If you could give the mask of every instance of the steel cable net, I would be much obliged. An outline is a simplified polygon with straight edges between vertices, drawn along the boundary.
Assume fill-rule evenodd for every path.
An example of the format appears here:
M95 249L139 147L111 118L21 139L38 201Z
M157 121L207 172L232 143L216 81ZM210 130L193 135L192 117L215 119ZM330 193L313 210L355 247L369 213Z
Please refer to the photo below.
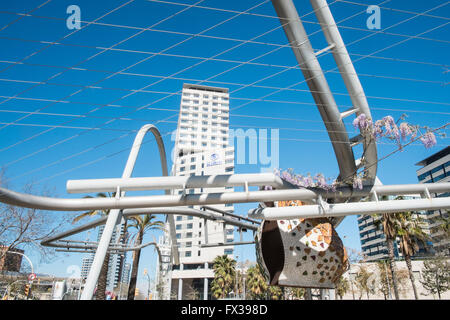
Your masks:
M61 190L68 179L120 176L120 167L111 163L124 163L134 136L143 124L149 123L158 127L167 149L167 157L173 144L172 133L176 130L183 83L229 88L230 102L229 126L233 130L279 130L279 138L257 136L258 144L279 144L279 163L269 163L274 167L294 167L296 171L319 172L342 181L353 178L358 168L364 172L369 187L373 184L378 161L374 142L350 146L350 139L360 134L351 124L355 116L364 113L377 120L390 113L397 118L407 112L408 122L446 129L449 115L447 93L449 63L445 54L448 46L448 2L432 1L404 8L398 1L387 0L376 3L381 10L382 28L369 28L367 4L340 0L302 2L296 1L299 18L283 17L279 9L290 1L245 1L226 3L213 0L189 1L112 1L104 6L81 2L77 8L69 10L70 3L58 3L52 0L0 5L0 39L3 49L0 58L0 164L7 170L9 182L19 185L33 179L40 186L49 183ZM336 64L333 58L346 56L328 43L322 29L325 25L317 16L327 4L330 8L356 71L348 70L348 64ZM143 158L151 159L151 168L138 161L134 176L161 176L157 159L145 153L156 146L154 137L143 139ZM306 43L293 43L284 32L300 20L303 24L312 50L308 57L297 53ZM366 108L356 105L344 79L359 76L368 103ZM397 146L388 140L377 143L381 160ZM260 169L261 164L236 164L235 170ZM360 197L347 197L332 202L357 201ZM421 142L408 144L408 149L419 150ZM328 85L316 86L318 77L326 80ZM447 139L442 137L437 146L447 146ZM323 72L317 75L316 58ZM399 154L399 161L405 161L407 155ZM333 101L323 99L331 94ZM360 166L354 161L361 157ZM302 150L308 150L307 158ZM364 161L369 154L370 162Z

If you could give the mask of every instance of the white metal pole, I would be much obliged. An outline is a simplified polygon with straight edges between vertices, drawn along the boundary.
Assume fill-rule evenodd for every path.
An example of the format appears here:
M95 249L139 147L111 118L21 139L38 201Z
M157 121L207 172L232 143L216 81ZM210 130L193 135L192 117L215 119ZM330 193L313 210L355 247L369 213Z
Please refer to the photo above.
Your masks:
M111 240L115 225L121 220L122 215L122 211L118 209L115 209L110 211L96 252L94 258L81 298L81 300L91 300L100 274L102 265L104 260ZM161 137L155 126L147 124L140 128L136 136L124 169L122 176L122 178L130 178L145 134L150 131L154 134L157 141L162 165L166 170L163 174L166 175L167 167L164 148ZM116 193L116 201L122 197L126 194L118 188L117 188Z
M94 292L101 270L102 265L106 255L112 236L117 221L120 221L121 215L121 210L111 210L108 216L98 247L94 257L94 259L87 278L83 292L81 296L80 300L91 300L93 296Z
M400 200L380 201L368 202L348 203L330 204L329 207L324 209L321 205L309 205L293 207L282 207L254 209L249 211L249 217L258 218L268 220L291 219L306 218L329 217L341 217L350 215L363 214L391 213L407 211L430 210L440 208L450 208L450 196L443 198L418 199L408 200Z

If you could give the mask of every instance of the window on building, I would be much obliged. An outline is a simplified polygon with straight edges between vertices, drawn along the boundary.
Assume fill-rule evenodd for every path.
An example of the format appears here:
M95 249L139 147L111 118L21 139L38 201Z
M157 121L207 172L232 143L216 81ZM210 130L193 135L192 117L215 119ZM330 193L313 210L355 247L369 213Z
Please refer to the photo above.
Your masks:
M186 238L192 238L193 235L192 232L188 232L187 234L186 232Z
M190 224L187 224L186 228L188 229L192 229L193 228L193 224L192 223L188 223Z
M191 257L191 251L186 251L185 253L185 257Z

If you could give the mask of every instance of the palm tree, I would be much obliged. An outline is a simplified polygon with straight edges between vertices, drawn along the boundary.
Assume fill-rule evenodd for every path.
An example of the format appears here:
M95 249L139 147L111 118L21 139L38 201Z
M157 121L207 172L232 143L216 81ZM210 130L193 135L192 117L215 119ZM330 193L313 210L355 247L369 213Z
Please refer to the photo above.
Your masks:
M268 288L266 281L261 272L260 269L259 265L255 265L257 266L250 267L247 272L247 282L246 286L248 291L250 295L253 299L262 299L264 296Z
M133 228L137 230L136 234L134 236L136 237L134 244L136 247L141 245L143 240L144 235L147 231L152 230L162 230L164 226L164 223L160 221L153 221L157 217L148 213L147 215L131 217L128 224L127 228ZM136 249L133 253L132 271L128 291L128 300L134 300L135 296L136 286L138 271L141 249Z
M380 292L384 295L384 299L387 300L388 296L390 299L390 293L391 293L390 289L392 281L391 282L392 278L389 275L387 269L389 268L388 263L387 261L383 260L377 260L376 264L380 277L379 287L378 288Z
M414 275L412 271L411 258L414 255L419 251L419 247L417 243L417 240L423 241L428 238L420 225L421 220L417 217L413 217L413 214L410 212L404 212L397 215L396 223L397 233L400 238L400 248L405 260L408 270L409 276L413 289L415 299L419 299L415 283Z
M391 272L393 286L395 298L397 300L399 299L398 286L398 280L396 276L396 270L394 248L394 242L397 236L396 223L396 219L395 214L383 213L380 219L374 219L374 224L378 227L382 224L383 231L385 235L388 249L388 260ZM387 196L383 196L381 200L387 200ZM374 215L374 218L379 217L379 215Z
M360 298L361 300L361 295L363 291L366 293L368 300L369 298L369 293L374 293L374 286L375 280L370 280L373 274L373 272L369 272L366 268L366 267L361 266L358 273L356 275L355 280L356 284L360 291Z
M211 284L211 289L215 298L222 299L226 297L230 292L233 287L235 279L236 271L235 272L236 261L230 258L226 255L222 255L215 258L213 262L214 278Z
M95 292L95 296L97 300L106 300L106 290L108 270L109 268L110 253L107 250L102 266L98 280L97 284L97 288ZM75 223L87 217L97 216L98 215L103 216L107 216L111 210L108 209L104 209L100 210L93 210L85 212L81 214L73 219L72 223ZM97 193L96 197L100 197L105 198L109 196L104 193ZM94 198L91 196L87 196L84 198Z
M267 292L268 298L271 300L281 300L283 297L283 292L280 286L269 286Z
M305 290L304 288L288 287L285 291L286 298L284 299L293 300L299 300L305 297Z
M336 284L336 288L335 288L337 295L340 297L341 301L343 297L348 290L350 286L349 281L341 275L337 283Z

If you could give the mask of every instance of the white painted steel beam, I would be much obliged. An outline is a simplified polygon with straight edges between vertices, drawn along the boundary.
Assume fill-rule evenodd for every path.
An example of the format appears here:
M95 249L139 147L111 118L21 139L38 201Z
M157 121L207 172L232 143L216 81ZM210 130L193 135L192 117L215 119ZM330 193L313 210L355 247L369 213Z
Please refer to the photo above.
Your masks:
M360 215L388 213L411 211L446 209L450 209L450 197L441 197L443 198L420 199L400 200L378 201L351 203L345 203L331 204L325 209L319 205L311 205L287 207L280 207L262 208L250 210L248 215L253 218L268 220L316 218L323 217L344 217L350 215Z
M428 184L394 185L381 185L370 188L366 187L360 190L349 187L337 188L336 192L329 191L317 188L306 189L288 189L261 191L212 193L198 194L138 196L117 198L88 198L76 199L44 197L15 192L4 188L0 188L0 202L18 206L45 210L64 211L79 211L99 209L123 209L155 207L165 207L220 204L233 203L262 202L284 200L302 200L307 202L315 201L320 194L323 199L345 199L351 197L365 197L375 190L378 195L403 195L428 192L441 193L450 191L450 183L432 183Z
M272 3L301 70L319 111L330 138L331 143L333 147L340 172L339 179L350 179L354 177L356 173L356 167L353 152L345 126L341 119L341 115L318 60L316 56L295 6L291 0L272 0ZM328 7L326 3L322 6ZM328 41L329 45L334 44ZM335 46L340 46L337 42ZM335 50L334 46L331 50Z
M244 186L246 183L251 186L264 186L269 185L279 189L293 188L293 186L272 173L259 173L257 174L208 175L204 176L178 176L156 177L128 178L106 179L67 180L67 193L115 192L118 187L123 191L136 191L149 190L172 189L210 188L221 187L233 187Z
M364 113L368 118L372 118L368 102L362 86L353 64L347 50L336 23L326 0L310 0L312 6L327 41L329 45L333 45L332 54L351 99L352 103L357 115ZM377 171L377 149L374 139L367 139L364 146L365 170L365 181L369 180L369 184L373 184ZM340 118L342 120L342 113Z

